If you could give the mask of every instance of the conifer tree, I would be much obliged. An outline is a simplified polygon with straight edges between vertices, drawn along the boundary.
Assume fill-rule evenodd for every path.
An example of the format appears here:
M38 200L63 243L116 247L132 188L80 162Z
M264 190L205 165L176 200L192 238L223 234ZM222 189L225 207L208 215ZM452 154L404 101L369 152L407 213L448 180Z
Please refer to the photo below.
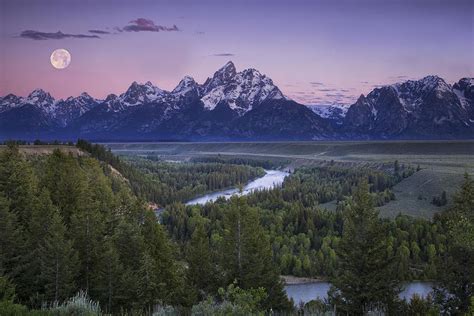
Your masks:
M394 275L393 259L387 256L387 238L383 226L378 217L378 212L374 210L367 182L363 182L357 189L353 196L354 202L344 210L345 214L343 233L337 252L340 266L339 272L333 280L334 289L332 295L338 310L346 312L351 315L362 315L371 310L377 309L386 311L390 309L397 295L398 289L398 282Z
M435 289L437 301L442 305L446 313L464 313L468 311L471 299L474 295L474 182L467 173L465 179L460 191L455 197L454 201L455 203L454 207L446 212L441 220L447 228L448 234L448 240L447 250L439 263L439 287Z
M10 211L9 203L0 191L0 275L6 273L10 274L18 262L21 251L21 247L23 244L22 233L20 230L19 224L17 220L16 214Z
M19 223L22 227L26 227L30 217L32 209L36 202L37 184L37 180L31 166L23 157L19 151L18 146L14 145L10 145L4 150L0 151L0 191L9 202L11 211L16 214Z
M146 211L144 221L142 228L143 238L147 241L142 259L142 263L140 269L140 292L142 297L145 301L145 305L152 306L159 301L166 303L176 303L177 299L174 294L178 293L180 289L179 274L178 268L174 260L174 255L172 246L162 226L157 223L155 214L151 211Z
M279 278L279 274L272 262L272 254L269 241L260 224L259 217L256 209L249 207L244 197L237 197L231 199L230 205L225 217L224 228L225 233L222 252L223 253L222 264L226 271L226 277L228 284L236 280L240 288L247 289L256 289L262 287L267 291L268 298L265 302L264 308L272 308L276 310L284 310L290 308L289 302L283 290L282 282Z
M40 246L38 254L41 268L40 276L41 282L44 287L45 299L56 301L65 299L74 293L75 287L74 280L77 270L77 254L72 247L72 242L66 239L66 228L57 209L53 209L50 220L48 229L43 241Z
M188 271L188 278L191 284L198 292L198 296L200 300L204 299L215 287L215 268L213 267L212 256L209 243L209 239L204 225L201 220L196 226L189 244L187 255L187 261L189 266Z
M111 239L108 236L104 238L103 251L99 259L99 263L97 269L97 286L92 289L92 295L98 297L104 307L105 312L110 313L119 310L118 301L122 294L121 292L124 286L123 277L124 269L122 265L117 251Z

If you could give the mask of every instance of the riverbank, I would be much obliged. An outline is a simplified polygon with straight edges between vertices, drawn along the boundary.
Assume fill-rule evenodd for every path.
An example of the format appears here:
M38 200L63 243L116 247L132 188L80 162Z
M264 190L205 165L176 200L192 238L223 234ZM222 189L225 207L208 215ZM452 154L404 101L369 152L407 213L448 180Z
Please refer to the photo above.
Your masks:
M328 280L324 278L314 278L304 277L300 277L289 275L282 275L280 276L283 281L285 285L292 285L307 284L321 282L327 282Z
M270 189L276 186L280 186L283 182L285 177L289 175L289 173L284 171L276 170L265 170L265 174L261 177L255 179L246 184L241 193L238 188L229 189L225 190L204 195L186 202L186 205L194 205L198 204L202 205L216 200L221 197L228 199L234 195L246 195L258 190Z

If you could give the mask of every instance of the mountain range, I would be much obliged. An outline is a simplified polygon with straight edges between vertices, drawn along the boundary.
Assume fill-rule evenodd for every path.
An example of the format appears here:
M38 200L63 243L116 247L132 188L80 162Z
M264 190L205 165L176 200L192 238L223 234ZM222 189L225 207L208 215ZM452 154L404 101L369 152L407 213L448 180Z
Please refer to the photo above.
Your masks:
M441 139L474 138L474 78L462 78L451 86L438 76L428 76L416 81L411 80L374 89L367 96L361 95L355 103L349 106L336 106L302 105L285 96L271 79L255 69L248 69L238 72L232 62L228 62L203 84L199 84L191 77L185 76L172 91L163 90L149 82L142 84L133 82L127 91L119 95L110 94L103 100L95 99L86 93L65 99L56 100L48 93L40 89L35 90L25 98L10 94L0 98L0 139L68 139L85 138L90 140L119 141L187 140L191 141L246 140L318 140L341 139Z

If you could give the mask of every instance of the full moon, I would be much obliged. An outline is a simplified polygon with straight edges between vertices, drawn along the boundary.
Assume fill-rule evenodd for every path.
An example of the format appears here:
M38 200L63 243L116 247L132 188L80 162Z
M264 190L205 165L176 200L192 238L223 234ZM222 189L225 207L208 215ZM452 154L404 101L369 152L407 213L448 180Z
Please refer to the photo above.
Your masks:
M62 69L67 68L71 61L71 56L69 52L65 49L56 49L51 55L50 60L53 67L57 69Z

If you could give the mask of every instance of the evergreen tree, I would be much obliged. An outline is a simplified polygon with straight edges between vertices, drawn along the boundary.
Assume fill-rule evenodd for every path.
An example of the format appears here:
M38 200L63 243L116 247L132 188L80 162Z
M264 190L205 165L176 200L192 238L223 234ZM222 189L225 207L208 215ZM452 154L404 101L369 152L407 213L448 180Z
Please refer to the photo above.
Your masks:
M44 189L40 193L32 210L27 229L25 248L19 266L14 271L14 279L17 286L17 290L20 301L29 301L34 306L39 306L44 299L44 287L40 277L41 271L41 263L40 250L44 243L48 233L51 228L51 221L54 211L54 207L49 196L49 192Z
M139 303L139 296L140 278L139 273L141 264L145 249L145 242L138 223L131 221L123 219L122 218L115 229L113 237L114 247L117 251L120 262L123 268L122 271L121 280L122 284L120 294L115 297L116 305L128 309L137 307Z
M43 241L40 245L39 252L39 258L41 270L40 276L41 282L44 287L46 299L56 301L65 299L74 293L75 289L74 280L77 270L77 255L72 246L72 242L66 239L66 228L57 209L53 209L50 220L48 229Z
M14 145L10 145L5 149L0 151L0 191L9 202L11 212L17 215L19 222L22 227L26 227L31 215L32 209L36 202L37 184L37 180L32 169L30 164L25 160L19 151L18 146Z
M345 211L343 236L337 249L337 254L339 258L339 272L333 280L334 288L332 294L338 310L342 310L352 315L361 315L373 309L385 310L390 309L397 295L398 282L394 276L393 258L387 257L387 238L383 226L378 217L378 212L374 210L367 182L363 182L357 189L353 197L354 201Z
M442 305L446 313L464 313L468 311L471 299L474 295L474 181L466 174L465 179L460 191L455 197L455 203L454 207L446 212L442 220L448 231L448 240L447 250L439 264L440 279L439 286L435 291L438 302Z
M18 261L21 247L23 243L22 236L16 216L16 214L10 211L9 204L7 200L3 196L0 191L0 275L4 273L11 273Z
M264 233L263 229L260 224L259 217L256 209L249 207L244 197L237 197L231 199L230 205L225 217L224 228L225 233L222 252L223 258L222 266L226 269L225 273L228 285L236 280L240 288L247 289L256 289L262 287L267 291L268 298L265 302L265 308L272 308L278 310L284 310L290 308L288 300L283 290L282 282L279 278L279 274L272 262L272 253L268 238Z
M213 266L211 250L210 251L209 239L204 225L201 220L196 226L189 244L187 255L187 261L189 266L188 271L188 278L191 284L198 292L199 301L203 299L213 290L215 290L215 276L216 270Z
M123 281L123 277L124 269L122 265L117 251L113 243L110 238L106 237L103 244L103 251L99 259L99 264L97 268L97 285L93 290L92 294L99 298L102 304L105 308L105 312L110 313L119 310L117 302L122 295L122 291L125 285Z
M146 211L142 229L144 240L147 241L144 254L143 254L139 271L140 284L139 288L140 298L147 307L151 308L159 302L166 303L177 303L179 300L174 294L178 293L180 284L178 269L174 259L173 249L162 226L157 223L155 214L151 211Z
M61 215L66 225L70 227L71 216L86 205L84 200L87 183L84 173L79 166L78 160L74 158L71 154L66 154L57 149L47 158L45 172L42 176L42 184L49 190L52 202L58 207Z

